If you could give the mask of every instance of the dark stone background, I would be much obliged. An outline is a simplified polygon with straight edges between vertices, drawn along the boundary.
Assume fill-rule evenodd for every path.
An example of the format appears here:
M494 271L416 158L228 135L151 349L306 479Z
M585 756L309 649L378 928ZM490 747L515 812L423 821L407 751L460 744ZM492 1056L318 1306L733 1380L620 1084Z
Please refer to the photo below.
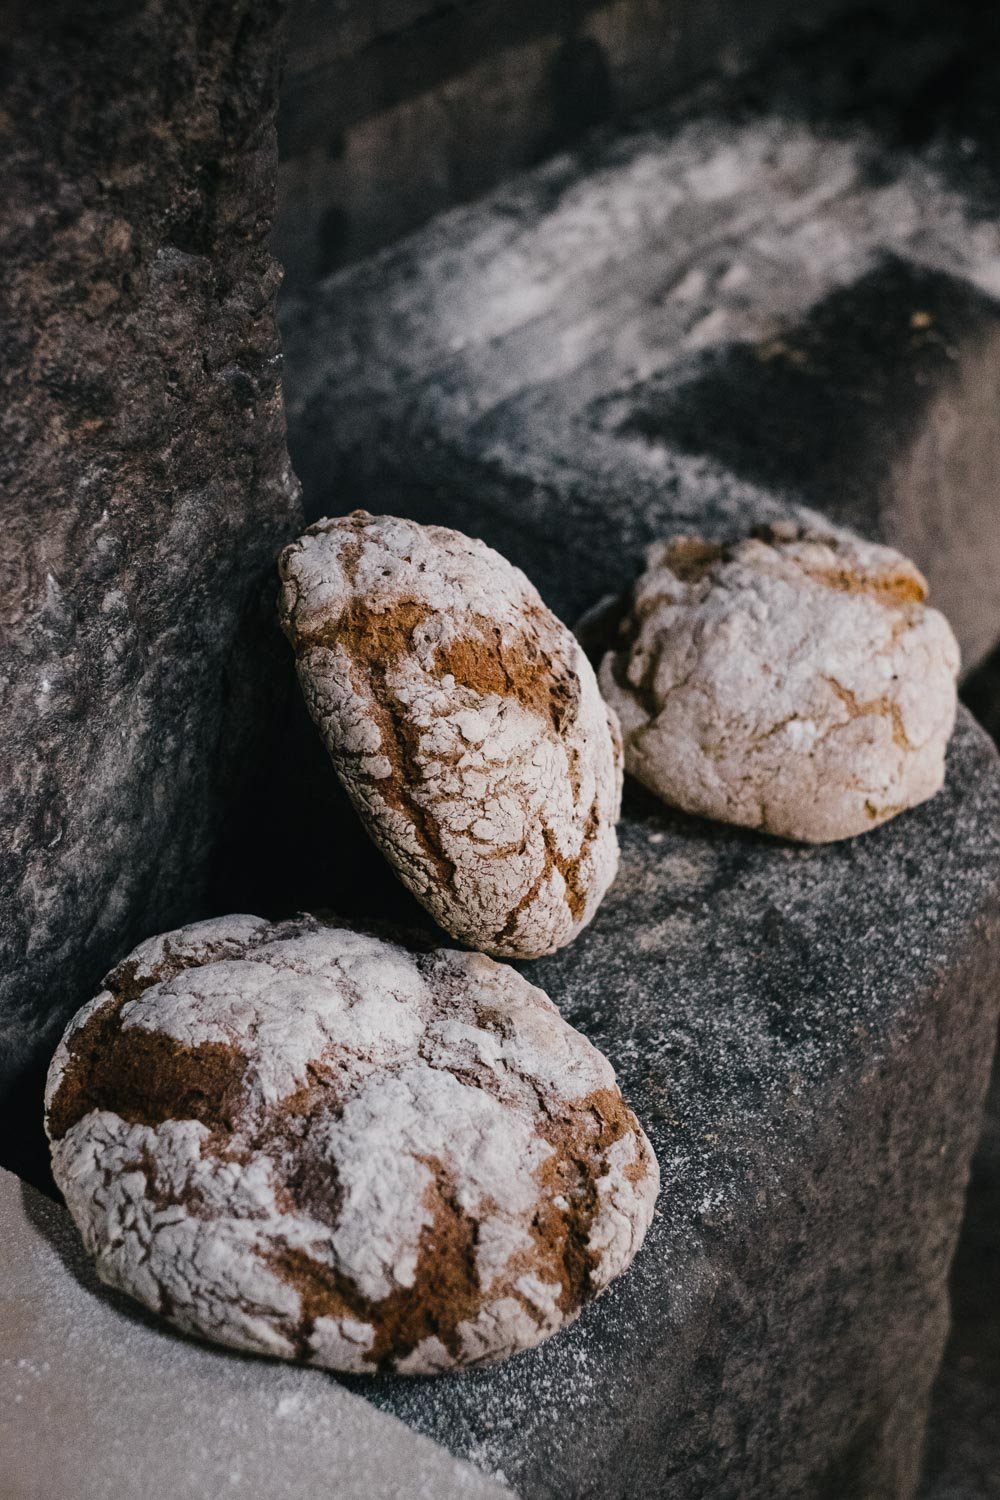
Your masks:
M289 63L280 123L279 216L275 246L295 290L424 223L435 213L488 191L508 176L584 139L594 128L620 129L636 111L660 104L716 73L731 78L749 70L767 49L805 41L838 13L858 14L851 0L668 0L338 0L295 0L291 8ZM911 0L885 0L861 14L895 13L904 27Z

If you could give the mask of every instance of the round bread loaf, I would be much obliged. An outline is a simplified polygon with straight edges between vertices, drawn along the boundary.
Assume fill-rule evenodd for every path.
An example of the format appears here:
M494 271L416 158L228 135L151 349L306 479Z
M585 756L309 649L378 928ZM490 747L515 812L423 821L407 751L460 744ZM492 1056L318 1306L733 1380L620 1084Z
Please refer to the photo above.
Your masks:
M621 795L621 745L616 721L602 700L592 668L574 636L551 614L524 575L483 543L447 529L359 512L312 526L280 559L282 624L294 648L305 698L339 775L370 834L404 882L451 937L501 957L537 957L565 945L589 922L618 869L616 827Z
M767 528L729 547L687 536L653 546L621 627L618 648L605 655L600 672L601 689L621 719L627 770L665 801L694 813L813 843L862 833L932 796L943 785L945 754L956 711L957 644L943 615L925 605L927 583L914 565L893 550L864 542L845 532L786 524Z
M108 978L106 988L71 1022L51 1064L45 1104L54 1175L101 1276L188 1332L234 1346L347 1371L427 1373L494 1361L537 1344L561 1328L631 1262L648 1228L658 1187L657 1163L602 1054L564 1021L546 996L509 968L477 954L448 950L421 953L306 917L275 925L252 916L234 916L174 931L140 945Z

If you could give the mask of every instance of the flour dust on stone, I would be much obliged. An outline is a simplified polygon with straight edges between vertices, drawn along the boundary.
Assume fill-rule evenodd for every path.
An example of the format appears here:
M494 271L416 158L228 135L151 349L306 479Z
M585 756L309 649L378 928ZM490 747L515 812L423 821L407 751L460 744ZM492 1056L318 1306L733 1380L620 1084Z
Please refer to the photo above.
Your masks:
M52 1061L45 1104L54 1175L103 1279L137 1298L182 1329L233 1346L347 1371L426 1373L495 1361L548 1339L630 1264L648 1228L659 1183L657 1162L603 1055L563 1020L549 998L511 969L481 955L443 949L422 953L306 917L278 924L235 915L182 929L142 944L108 976L107 987L72 1022Z
M315 525L281 555L282 623L296 652L300 682L333 763L368 831L404 882L450 935L478 949L503 957L536 957L564 946L589 922L618 869L616 826L621 796L621 748L617 722L601 698L593 671L575 637L551 614L523 573L485 545L452 530L359 512Z

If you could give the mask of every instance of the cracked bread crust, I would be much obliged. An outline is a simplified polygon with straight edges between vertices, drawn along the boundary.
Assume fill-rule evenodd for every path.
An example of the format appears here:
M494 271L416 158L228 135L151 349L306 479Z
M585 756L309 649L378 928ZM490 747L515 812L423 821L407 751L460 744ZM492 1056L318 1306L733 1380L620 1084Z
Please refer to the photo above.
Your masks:
M144 943L108 976L105 989L72 1020L50 1067L45 1104L54 1175L101 1276L190 1333L240 1348L351 1372L429 1373L496 1361L551 1337L628 1266L644 1238L658 1189L658 1164L604 1057L564 1020L546 996L514 971L479 954L440 949L422 954L308 917L277 924L237 915L184 928Z
M844 531L785 524L764 528L730 546L686 536L652 546L619 634L619 646L605 655L599 674L602 692L620 716L628 771L666 802L690 812L802 841L825 842L859 834L934 795L943 784L946 747L954 724L959 650L943 615L925 605L927 583L912 563L891 549L865 542Z
M401 878L447 933L470 946L503 957L535 958L567 944L590 921L617 871L622 758L617 721L602 700L592 668L574 637L550 612L522 573L485 545L449 529L359 512L312 526L280 559L282 625L295 650L302 691L338 774L369 833Z

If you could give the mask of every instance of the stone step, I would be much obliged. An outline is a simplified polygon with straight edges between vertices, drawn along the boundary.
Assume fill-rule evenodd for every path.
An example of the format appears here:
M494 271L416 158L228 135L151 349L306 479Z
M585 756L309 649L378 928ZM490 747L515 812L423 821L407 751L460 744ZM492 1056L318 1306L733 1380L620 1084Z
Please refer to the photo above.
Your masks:
M531 1496L909 1496L915 1489L927 1403L948 1327L947 1279L995 1036L1000 893L1000 782L994 748L963 712L951 751L946 789L931 803L850 844L804 850L673 814L630 788L625 803L622 873L591 928L567 951L524 968L610 1057L659 1154L665 1184L654 1228L633 1270L563 1338L498 1370L426 1384L353 1381L370 1400ZM994 528L985 525L995 428L982 420L984 395L996 387L1000 238L925 156L882 153L866 133L826 135L791 119L702 119L670 135L652 129L619 139L589 163L567 156L326 283L286 311L287 393L293 451L311 515L363 506L461 526L506 552L569 620L633 578L643 546L661 533L694 527L719 535L812 503L915 553L975 662L1000 635ZM794 418L816 441L790 446Z
M667 530L696 526L720 533L804 503L828 511L913 555L955 628L969 669L1000 639L1000 547L993 482L1000 450L1000 226L938 165L934 155L882 151L869 132L826 134L797 120L763 116L743 123L700 117L671 133L650 129L617 139L594 160L567 155L321 285L308 298L290 299L284 314L290 444L311 516L359 503L471 528L525 566L557 612L572 620L602 592L630 581L645 543Z
M665 1187L647 1243L629 1274L553 1343L495 1370L433 1381L345 1380L346 1387L526 1497L904 1495L912 1494L927 1400L948 1328L947 1279L996 1025L995 971L1000 930L1000 777L991 745L963 711L943 792L930 803L859 840L825 848L798 848L673 814L631 791L622 827L623 871L590 929L567 951L522 967L609 1056L659 1155ZM58 1250L35 1243L9 1286L20 1318L31 1308L28 1348L65 1347L93 1359L95 1317L107 1389L126 1391L171 1368L149 1453L158 1453L187 1420L181 1392L197 1373L200 1407L223 1412L209 1472L245 1433L266 1426L269 1394L282 1401L292 1372L188 1344L96 1288L66 1217L24 1188L25 1200ZM10 1366L11 1391L39 1397L0 1444L23 1464L60 1403L84 1387L78 1363L46 1354L49 1368ZM355 1439L332 1427L337 1395L314 1372L301 1387L310 1417L327 1412L300 1463L339 1462L357 1452ZM55 1296L37 1265L64 1256L86 1287L85 1313L57 1302L57 1326L41 1336ZM46 1463L84 1462L83 1474L106 1474L104 1450L54 1444ZM294 1468L275 1495L309 1494ZM375 1427L360 1452L381 1452L386 1436ZM251 1441L248 1474L265 1460ZM393 1438L385 1473L396 1474Z
M290 0L288 57L279 122L279 211L274 245L289 284L298 287L397 238L458 201L466 201L583 136L589 128L663 102L721 67L730 79L778 44L801 44L833 16L851 10L850 0L813 0L807 9L782 0L756 0L751 10L739 0L676 0L667 8L641 0L496 0L336 0ZM912 10L913 0L879 0L882 13ZM946 46L934 48L925 68L950 55ZM907 40L893 27L894 50Z
M457 1453L502 1474L524 1496L908 1495L915 1482L926 1403L948 1326L946 1281L993 1043L1000 878L1000 787L992 748L963 715L944 793L925 807L854 843L807 851L683 819L634 797L623 824L624 868L592 927L566 952L524 967L609 1057L660 1158L665 1188L648 1242L631 1272L572 1329L548 1346L495 1371L425 1384L360 1380L351 1386Z

